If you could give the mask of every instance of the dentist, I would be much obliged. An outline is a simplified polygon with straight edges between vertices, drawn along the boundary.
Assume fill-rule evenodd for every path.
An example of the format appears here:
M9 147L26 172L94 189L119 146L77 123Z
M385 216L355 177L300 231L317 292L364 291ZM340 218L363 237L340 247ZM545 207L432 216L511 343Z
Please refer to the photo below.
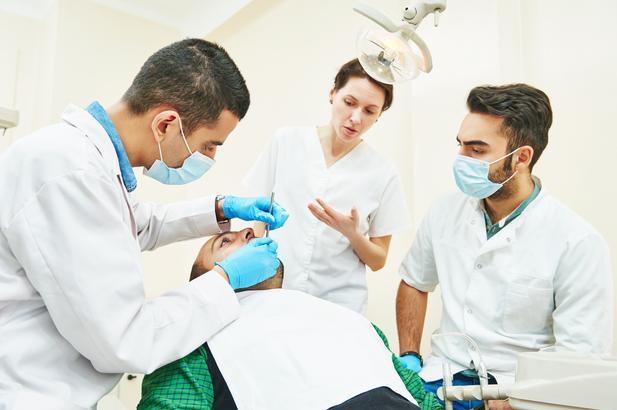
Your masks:
M146 300L139 252L174 242L228 231L230 218L265 222L274 230L284 224L288 214L276 203L269 213L269 198L212 197L166 205L140 203L131 195L137 186L132 167L144 167L144 173L164 184L185 184L200 178L211 166L217 150L247 112L250 100L244 79L232 59L220 46L200 39L187 39L163 48L148 59L120 101L106 110L95 101L86 110L70 105L62 116L62 122L42 129L14 143L0 158L0 378L0 409L60 408L64 409L93 408L126 372L148 373L193 351L240 314L233 288L250 286L275 274L278 265L276 244L268 239L254 240L251 246L229 255L221 264L198 279L154 299Z

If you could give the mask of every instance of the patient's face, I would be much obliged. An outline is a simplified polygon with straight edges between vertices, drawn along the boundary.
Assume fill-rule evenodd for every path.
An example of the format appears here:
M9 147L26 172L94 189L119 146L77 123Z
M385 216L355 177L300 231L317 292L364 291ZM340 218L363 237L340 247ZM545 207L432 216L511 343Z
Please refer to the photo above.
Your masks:
M220 262L227 258L230 254L247 244L256 237L252 228L248 228L240 231L228 232L217 235L209 239L202 247L193 265L190 279L192 280L213 269L215 262ZM240 292L246 290L258 290L277 289L282 287L284 268L282 263L280 263L275 275L265 280L250 287L234 290Z
M252 228L247 228L240 231L227 232L214 236L207 241L202 248L198 256L203 267L210 271L214 267L214 263L222 261L230 254L236 250L248 244L255 236L254 232Z

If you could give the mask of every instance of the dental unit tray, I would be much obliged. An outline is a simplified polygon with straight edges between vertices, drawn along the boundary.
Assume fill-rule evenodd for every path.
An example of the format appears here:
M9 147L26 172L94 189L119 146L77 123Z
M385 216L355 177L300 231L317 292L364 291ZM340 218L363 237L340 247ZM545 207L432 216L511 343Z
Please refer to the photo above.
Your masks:
M452 375L448 366L444 366L444 386L437 391L438 397L446 402L446 409L451 408L452 401L465 400L502 400L509 399L510 406L515 410L556 410L597 409L604 410L617 409L617 357L601 357L596 355L557 350L521 353L518 357L516 379L513 384L493 385L451 386Z

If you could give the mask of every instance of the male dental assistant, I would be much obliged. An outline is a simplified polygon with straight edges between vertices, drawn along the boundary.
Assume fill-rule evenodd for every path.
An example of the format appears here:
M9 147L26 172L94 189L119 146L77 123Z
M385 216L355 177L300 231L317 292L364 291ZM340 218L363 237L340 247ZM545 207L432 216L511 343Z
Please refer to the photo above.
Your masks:
M216 151L246 113L251 99L243 78L232 59L220 46L200 39L187 39L163 48L148 59L120 101L106 110L95 101L86 110L69 105L59 124L49 126L17 141L0 157L0 361L0 409L65 409L90 408L117 383L122 372L148 373L191 352L238 316L239 307L233 288L249 286L274 275L279 264L274 241L260 238L198 279L150 301L145 298L140 252L178 241L217 233L229 229L228 218L263 221L275 229L284 224L288 214L275 203L270 214L268 198L211 197L166 205L139 203L131 194L137 184L131 167L145 167L145 174L165 184L184 184L199 178L211 167Z
M544 92L523 83L496 87L486 86L473 88L467 99L469 113L462 122L457 138L461 150L454 163L454 179L462 193L447 196L432 207L419 227L415 241L400 270L401 280L397 298L397 321L402 359L410 368L419 370L422 363L418 354L426 310L427 294L441 284L443 312L439 333L464 332L477 342L488 371L501 383L513 381L517 353L537 350L551 346L581 352L609 353L612 344L613 304L612 270L607 244L600 234L584 220L548 193L531 171L548 143L548 132L552 122L552 112L549 100ZM477 377L466 369L474 367L466 350L459 340L452 336L433 340L432 351L420 373L429 391L435 391L442 383L442 361L451 362L455 384L479 384ZM455 409L476 407L482 402L455 403ZM494 402L490 408L508 408L507 403Z

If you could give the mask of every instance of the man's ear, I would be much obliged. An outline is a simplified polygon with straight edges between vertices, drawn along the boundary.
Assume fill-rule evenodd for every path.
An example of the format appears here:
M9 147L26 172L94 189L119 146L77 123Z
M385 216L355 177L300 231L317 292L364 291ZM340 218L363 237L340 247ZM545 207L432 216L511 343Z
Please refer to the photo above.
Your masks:
M177 135L179 127L179 115L176 111L172 110L165 110L156 114L153 119L151 125L154 136L157 142L162 142L167 136L172 135L172 136Z
M525 169L529 169L531 162L533 158L534 152L533 147L526 145L521 147L520 147L518 151L514 154L515 156L515 164L514 169L520 172Z

